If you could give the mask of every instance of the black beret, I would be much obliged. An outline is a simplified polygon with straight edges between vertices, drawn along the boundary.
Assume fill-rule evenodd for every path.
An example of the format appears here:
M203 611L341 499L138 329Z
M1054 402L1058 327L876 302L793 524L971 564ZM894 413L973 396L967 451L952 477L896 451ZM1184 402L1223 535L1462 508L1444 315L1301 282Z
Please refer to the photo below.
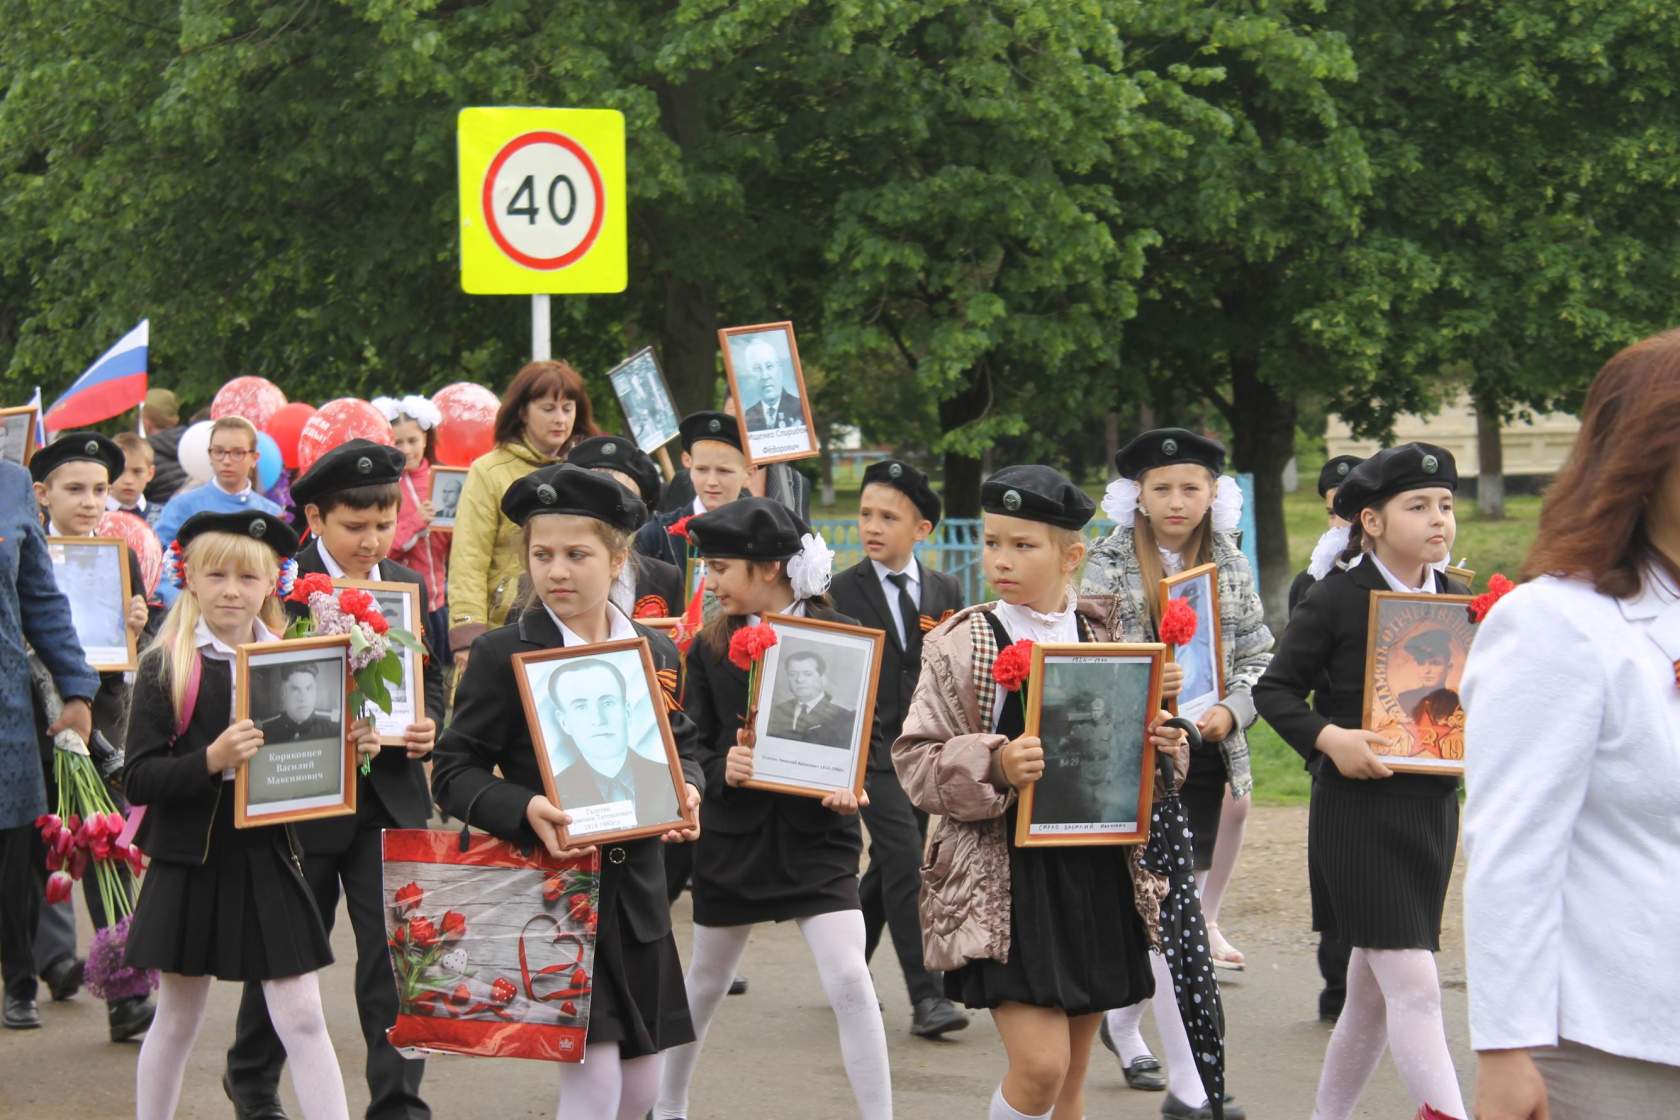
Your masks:
M862 481L864 486L879 484L897 489L908 497L923 517L934 524L939 522L942 512L942 501L932 488L926 475L911 465L898 460L890 459L874 463L865 469Z
M712 511L694 517L687 523L690 537L702 557L739 558L758 560L777 560L789 558L801 552L803 536L811 532L808 525L781 503L763 497L747 497L728 503Z
M1353 468L1337 489L1333 502L1335 515L1347 521L1354 521L1360 512L1397 494L1412 490L1441 487L1456 491L1457 479L1455 460L1449 451L1436 445L1415 442L1380 451Z
M1182 428L1160 428L1143 433L1132 440L1116 454L1115 465L1119 476L1131 480L1139 480L1146 471L1159 467L1188 463L1202 465L1216 475L1223 473L1227 451L1219 442Z
M1328 460L1320 471L1317 484L1317 490L1320 497L1324 497L1331 490L1340 487L1353 468L1364 461L1361 457L1350 455L1339 455Z
M613 435L602 435L587 439L577 444L567 455L566 462L584 469L608 469L621 472L635 479L640 497L649 508L657 506L663 479L653 459L629 440Z
M713 411L704 411L691 414L682 419L679 426L681 444L683 451L691 451L694 444L704 440L711 440L725 443L744 451L739 423L735 417L725 412Z
M1083 528L1095 514L1095 503L1086 493L1058 471L1043 465L1009 466L995 473L981 485L981 505L985 512L1045 523L1060 528L1077 530Z
M177 533L176 540L184 551L193 538L205 532L220 532L250 537L268 546L282 559L290 558L297 552L299 545L298 534L280 517L261 511L201 512L189 517Z
M29 470L34 481L43 482L57 468L70 462L87 461L101 464L106 467L109 481L114 481L124 470L125 458L121 448L108 437L93 431L74 431L63 434L51 443L35 452L29 463Z
M504 493L500 503L502 513L517 524L524 525L531 517L544 514L561 514L594 518L626 532L634 532L648 519L647 507L638 496L610 477L570 463L543 467L515 481Z
M401 479L406 459L404 454L395 448L359 438L346 442L324 453L310 468L291 483L291 495L296 506L300 509L307 504L318 503L328 495L363 487L394 484Z

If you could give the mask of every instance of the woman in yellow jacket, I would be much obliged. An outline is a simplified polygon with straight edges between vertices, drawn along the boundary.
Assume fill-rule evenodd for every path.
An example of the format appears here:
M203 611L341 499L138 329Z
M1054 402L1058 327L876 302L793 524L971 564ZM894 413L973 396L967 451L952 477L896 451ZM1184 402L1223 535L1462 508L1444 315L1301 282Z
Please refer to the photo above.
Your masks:
M473 462L459 498L448 571L449 638L458 667L464 665L471 642L488 629L502 625L516 597L524 566L520 527L501 513L501 497L514 482L542 466L562 461L575 443L598 434L583 378L565 361L530 362L518 372L503 395L494 426L496 446Z

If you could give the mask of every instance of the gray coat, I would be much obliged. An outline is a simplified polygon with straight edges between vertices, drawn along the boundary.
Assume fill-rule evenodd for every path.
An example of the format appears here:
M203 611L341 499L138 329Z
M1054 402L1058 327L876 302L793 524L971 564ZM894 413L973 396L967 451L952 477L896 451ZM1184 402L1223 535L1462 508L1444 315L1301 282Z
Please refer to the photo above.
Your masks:
M1270 663L1273 637L1265 623L1263 606L1257 592L1247 558L1241 550L1233 533L1214 533L1211 551L1218 570L1221 644L1225 690L1220 702L1232 712L1237 727L1220 745L1230 776L1233 797L1250 793L1253 782L1245 731L1258 718L1250 692ZM1132 526L1120 526L1090 550L1082 583L1082 595L1113 595L1114 613L1109 624L1117 642L1153 642L1158 640L1146 606L1145 591L1135 549ZM1146 591L1151 600L1159 593L1155 587Z

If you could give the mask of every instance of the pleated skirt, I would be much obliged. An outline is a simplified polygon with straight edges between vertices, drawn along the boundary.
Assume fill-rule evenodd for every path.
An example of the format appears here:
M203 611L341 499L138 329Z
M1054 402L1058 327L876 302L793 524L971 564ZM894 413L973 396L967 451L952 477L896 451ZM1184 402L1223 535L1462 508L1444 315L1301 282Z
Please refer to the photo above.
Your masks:
M773 813L757 831L739 834L704 830L694 849L692 892L694 922L716 927L789 920L862 907L857 884L862 835L856 825L811 831L796 829Z
M594 979L587 1044L616 1042L622 1059L648 1056L696 1040L687 1000L684 973L672 932L651 942L639 942L632 934L619 906L615 905L602 914L597 933Z
M1335 933L1343 942L1362 949L1439 949L1442 916L1457 845L1460 814L1456 779L1404 774L1377 781L1354 781L1322 770L1314 779L1309 812L1309 873L1315 931Z

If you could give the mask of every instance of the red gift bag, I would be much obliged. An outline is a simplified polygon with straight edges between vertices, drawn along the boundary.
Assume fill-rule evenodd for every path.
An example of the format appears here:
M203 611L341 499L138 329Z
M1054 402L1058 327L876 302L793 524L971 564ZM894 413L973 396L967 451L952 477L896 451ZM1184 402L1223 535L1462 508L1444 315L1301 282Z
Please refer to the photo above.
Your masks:
M386 1035L397 1049L574 1062L583 1060L590 1009L599 887L598 853L572 863L555 860L539 849L529 857L504 841L475 834L463 851L458 832L387 829L383 834L383 869L388 946L399 995L398 1018Z

